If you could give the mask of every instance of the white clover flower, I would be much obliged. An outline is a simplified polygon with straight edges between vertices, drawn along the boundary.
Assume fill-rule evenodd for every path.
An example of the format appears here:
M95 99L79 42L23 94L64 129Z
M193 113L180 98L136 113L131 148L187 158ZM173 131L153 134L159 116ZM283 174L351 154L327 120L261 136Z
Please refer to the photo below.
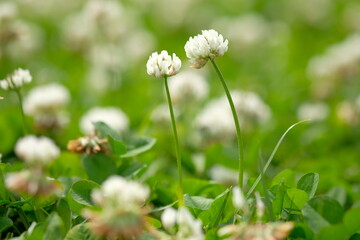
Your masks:
M239 119L240 123L244 126L244 130L245 129L249 128L255 124L265 124L270 120L271 116L271 111L268 105L265 104L262 100L255 92L235 90L231 92L234 103ZM222 101L226 101L226 97L224 96Z
M87 112L81 119L80 122L80 127L83 133L85 134L89 134L93 133L95 129L93 125L93 123L100 121L103 122L116 131L120 133L122 133L126 131L129 127L129 120L125 113L118 108L112 107L105 107L101 108L99 107L95 107Z
M169 124L171 123L170 111L168 105L169 104L163 103L165 104L161 104L154 109L151 113L150 117L151 121L155 123L160 125ZM180 113L178 109L178 108L174 107L174 114L176 119L179 115Z
M195 127L200 135L201 139L205 141L211 142L216 141L227 141L234 138L236 134L235 127L232 115L227 102L222 99L216 99L209 102L205 107L198 115L195 120Z
M68 103L70 99L70 95L68 89L61 85L56 83L40 86L32 89L24 99L24 111L26 115L35 116L39 114L50 113L55 113L62 109Z
M188 210L184 207L180 207L177 211L173 208L169 208L164 211L161 217L161 219L165 229L171 234L173 234L175 239L188 240L201 240L205 239L204 234L202 230L202 225L201 221L194 218ZM173 238L165 235L162 239L173 239ZM174 233L176 224L178 226L176 234Z
M228 49L228 40L224 40L223 36L215 31L216 30L210 29L212 30L203 30L202 33L194 37L190 37L190 38L185 45L186 56L190 59L190 61L193 65L194 68L202 68L206 63L209 59L213 59L219 56L223 56Z
M137 182L129 181L122 177L118 176L111 176L103 183L101 189L97 189L92 192L92 197L93 201L103 207L112 207L113 205L117 205L125 209L138 208L144 203L149 196L150 192L148 188Z
M255 192L256 201L256 205L257 215L259 221L261 220L265 212L265 205L261 198L260 194L258 193L260 192Z
M323 55L316 56L310 60L307 71L310 77L315 80L331 80L345 78L349 76L353 76L360 71L360 68L358 63L360 60L360 34L354 34L347 37L344 41L335 44L329 47Z
M153 76L159 78L168 77L174 75L178 73L181 67L181 61L174 52L172 56L169 55L167 51L163 50L159 55L157 52L152 53L152 54L149 58L146 65L147 69L147 73L151 76Z
M184 71L173 77L169 82L169 88L171 93L172 93L171 97L174 104L179 103L179 104L184 103L191 103L194 101L199 101L207 97L209 92L209 88L208 84L203 75L192 71Z
M232 200L233 206L237 208L238 209L242 209L246 208L246 199L243 194L242 190L237 186L235 186L232 190Z
M307 119L315 121L322 121L326 119L328 117L329 113L329 107L326 103L320 102L316 102L318 103L305 103L301 105L298 109L297 114L298 119L301 120L307 120Z
M161 216L161 220L162 224L167 231L172 232L173 229L176 223L177 216L177 212L174 208L170 207L170 208L165 209Z
M4 89L5 90L14 90L19 88L26 84L31 82L32 81L32 77L30 74L29 70L25 70L20 68L18 68L10 75L5 79L0 81L0 87Z
M14 20L17 14L17 8L15 4L16 3L10 2L4 2L0 3L0 24L8 22ZM0 31L1 33L1 29Z
M210 178L215 182L218 183L231 186L236 186L238 183L238 171L225 167L221 165L214 165L214 166L210 168L208 173Z
M336 108L336 115L338 119L342 122L351 126L357 126L360 122L360 96L354 101L352 101L346 100L339 103Z
M33 165L47 165L59 156L60 150L51 139L43 136L41 137L37 137L33 135L28 135L18 140L15 147L15 151L16 155L27 163Z

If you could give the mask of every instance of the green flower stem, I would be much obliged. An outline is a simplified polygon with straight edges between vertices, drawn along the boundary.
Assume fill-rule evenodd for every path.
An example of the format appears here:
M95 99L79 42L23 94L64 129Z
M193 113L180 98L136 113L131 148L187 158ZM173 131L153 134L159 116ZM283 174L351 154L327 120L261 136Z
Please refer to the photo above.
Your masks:
M16 89L15 91L18 97L19 101L19 107L21 114L22 118L23 132L25 136L27 133L27 127L26 120L23 108L23 104L22 97L20 90L21 89Z
M175 119L173 108L171 100L170 92L169 90L167 76L164 77L164 78L166 94L169 107L171 120L172 124L173 132L175 140L175 145L177 161L178 172L179 186L179 206L183 206L183 190L182 171L182 165L180 151L178 136Z
M239 168L238 185L240 189L243 189L244 159L244 150L241 134L241 130L239 122L235 108L231 95L224 79L221 73L214 60L210 59L211 62L221 82L226 94L232 113L233 116L236 129L238 148L239 164Z

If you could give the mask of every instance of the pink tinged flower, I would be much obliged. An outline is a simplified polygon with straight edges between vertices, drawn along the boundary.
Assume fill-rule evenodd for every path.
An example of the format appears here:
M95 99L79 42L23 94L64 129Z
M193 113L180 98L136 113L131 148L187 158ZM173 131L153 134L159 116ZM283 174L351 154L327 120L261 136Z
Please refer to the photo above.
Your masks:
M203 30L202 33L194 37L190 37L190 38L185 45L186 54L190 61L193 65L192 67L197 68L201 68L207 63L208 59L213 59L219 56L223 56L228 49L228 40L224 40L223 36L215 31L216 30L210 29L212 30Z

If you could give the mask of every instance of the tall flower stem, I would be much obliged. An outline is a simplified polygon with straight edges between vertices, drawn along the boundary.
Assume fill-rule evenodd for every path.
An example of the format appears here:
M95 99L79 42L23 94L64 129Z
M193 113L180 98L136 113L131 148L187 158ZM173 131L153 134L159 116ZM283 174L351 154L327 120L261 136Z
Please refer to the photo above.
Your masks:
M239 166L238 185L240 189L243 189L243 185L244 165L244 150L243 143L241 135L241 130L238 118L236 111L230 92L222 75L214 60L214 59L209 58L220 80L226 94L232 113L233 116L236 129L237 139L238 148Z
M22 97L20 90L21 89L16 89L15 91L18 97L19 103L19 107L21 114L22 118L23 132L25 136L27 133L27 125L25 116L23 108L23 104Z
M180 151L178 136L177 130L174 113L173 107L172 105L170 93L168 85L168 80L166 75L164 78L166 94L167 95L167 99L170 112L171 121L175 140L175 145L177 161L178 174L179 184L179 193L178 191L179 197L179 206L183 206L183 190L182 171L182 165Z

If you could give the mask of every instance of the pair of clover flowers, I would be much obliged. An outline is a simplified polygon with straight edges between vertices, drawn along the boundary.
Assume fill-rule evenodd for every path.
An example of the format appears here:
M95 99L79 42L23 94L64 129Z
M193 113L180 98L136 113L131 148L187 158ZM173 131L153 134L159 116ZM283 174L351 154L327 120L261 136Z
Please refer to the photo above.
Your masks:
M239 148L240 150L240 126L235 112L234 105L229 92L222 76L214 61L214 57L223 56L228 49L228 40L224 40L223 36L214 30L203 30L201 34L190 38L185 45L186 54L192 64L192 67L198 69L204 67L206 63L210 60L214 66L216 71L218 74L229 100L230 105L232 108L235 123L237 130ZM148 74L157 78L164 78L165 87L170 113L172 125L175 141L175 145L178 169L179 189L178 193L179 197L179 206L183 205L182 169L182 164L181 160L179 143L173 108L172 106L170 93L168 85L168 77L172 76L178 73L181 67L181 61L175 54L169 55L167 51L163 50L160 54L155 51L149 58L146 65ZM243 171L241 170L239 174L239 181L241 188L242 186ZM240 160L240 166L242 166L242 161Z
M203 67L209 59L213 59L219 56L223 56L228 49L228 40L224 40L223 36L219 34L214 30L203 30L202 33L194 37L190 37L190 38L185 45L186 56L190 59L193 67L198 69ZM165 49L159 54L156 52L152 53L146 65L147 69L147 73L151 76L159 78L169 77L174 75L178 73L181 67L181 61L174 52L171 57Z

